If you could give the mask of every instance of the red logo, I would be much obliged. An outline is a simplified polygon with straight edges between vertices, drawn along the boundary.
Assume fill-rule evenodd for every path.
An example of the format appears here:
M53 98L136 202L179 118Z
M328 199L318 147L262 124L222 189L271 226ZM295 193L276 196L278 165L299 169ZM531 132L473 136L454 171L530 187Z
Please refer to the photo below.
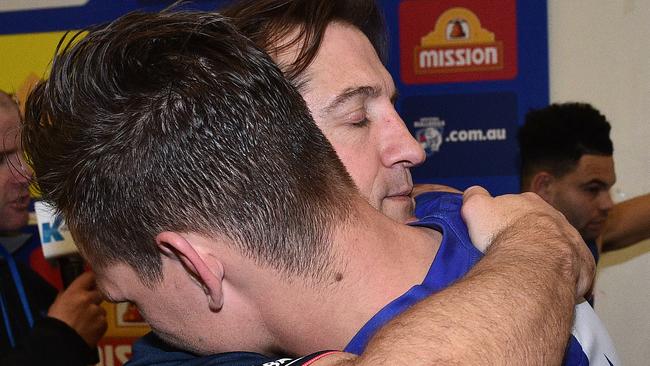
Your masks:
M400 3L400 24L401 76L404 83L409 84L455 82L508 79L515 78L517 70L516 0L495 0L488 2L479 0L469 1L444 1L422 1L413 0Z

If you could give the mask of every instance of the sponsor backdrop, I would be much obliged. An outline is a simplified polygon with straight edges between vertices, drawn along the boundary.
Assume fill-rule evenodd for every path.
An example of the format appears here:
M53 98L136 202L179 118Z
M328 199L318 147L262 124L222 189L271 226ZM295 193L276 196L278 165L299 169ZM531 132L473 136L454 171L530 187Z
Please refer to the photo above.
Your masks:
M519 190L516 131L528 109L542 107L548 103L548 61L546 1L485 0L406 0L402 1L383 1L390 33L390 52L389 67L400 94L398 109L409 128L426 151L427 159L423 165L413 170L414 181L420 183L433 182L451 185L462 189L474 184L484 185L493 194L511 193Z
M548 67L546 1L484 0L427 0L379 1L385 11L390 43L388 67L392 74L400 94L398 108L410 130L427 152L427 162L413 171L414 181L440 183L462 188L475 184L482 184L494 194L518 191L516 130L528 109L548 104ZM108 21L133 9L158 10L173 2L164 0L34 0L30 1L4 0L0 2L0 89L14 93L22 101L32 84L47 75L47 67L59 40L65 32ZM122 365L130 356L132 340L148 331L135 307L129 304L106 305L109 316L109 332L100 346L101 364L107 366ZM60 286L60 278L55 268L43 257L35 225L27 229L36 239L16 253L19 258L29 262L55 285ZM207 10L214 9L227 1L199 1L193 1L192 7Z

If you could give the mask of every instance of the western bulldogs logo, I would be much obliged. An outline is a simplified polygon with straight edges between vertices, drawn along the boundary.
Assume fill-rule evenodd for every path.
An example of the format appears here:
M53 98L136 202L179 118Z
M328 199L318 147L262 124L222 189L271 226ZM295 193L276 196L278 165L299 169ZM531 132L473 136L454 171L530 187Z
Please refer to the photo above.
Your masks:
M443 136L445 121L444 121L437 117L423 117L413 123L414 128L416 128L415 133L415 137L428 156L438 152L443 141Z

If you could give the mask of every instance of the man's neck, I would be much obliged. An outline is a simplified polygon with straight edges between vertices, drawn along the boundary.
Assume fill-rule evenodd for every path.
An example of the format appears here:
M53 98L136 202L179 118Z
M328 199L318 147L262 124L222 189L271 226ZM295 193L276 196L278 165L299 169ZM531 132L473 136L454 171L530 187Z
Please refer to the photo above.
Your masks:
M332 278L315 284L296 281L277 283L279 288L271 297L265 296L259 299L265 323L280 349L290 353L303 354L322 349L343 349L360 328L376 313L387 304L407 291L414 285L421 283L433 261L441 240L441 234L432 230L410 227L393 221L363 202L359 204L356 214L348 224L337 229L333 236L333 249L335 261Z

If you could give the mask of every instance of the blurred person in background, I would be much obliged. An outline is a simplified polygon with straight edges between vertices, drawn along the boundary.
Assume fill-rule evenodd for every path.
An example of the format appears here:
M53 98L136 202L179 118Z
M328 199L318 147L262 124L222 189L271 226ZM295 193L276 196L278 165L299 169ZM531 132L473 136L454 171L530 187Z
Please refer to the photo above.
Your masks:
M521 154L521 177L522 191L535 192L566 216L569 222L579 231L597 262L601 253L627 247L650 237L650 193L615 204L609 191L616 181L613 154L613 144L610 138L610 124L604 115L588 103L562 103L531 111L527 114L525 124L521 127L518 137Z
M534 192L566 216L568 220L580 233L597 263L602 253L627 247L650 237L650 193L615 204L611 197L610 191L616 180L613 156L613 144L610 138L611 127L605 116L590 104L570 102L550 105L544 108L530 111L526 116L525 122L519 131L518 138L521 155L521 177L522 191ZM593 305L593 294L589 294L587 300Z
M95 364L99 362L96 345L107 329L104 309L99 305L103 298L96 288L94 273L85 272L60 293L34 271L14 259L10 251L3 243L3 238L8 241L16 231L27 224L30 199L28 187L32 174L23 168L20 140L20 113L16 102L6 93L0 91L0 279L0 366L28 366L57 365L76 366Z

